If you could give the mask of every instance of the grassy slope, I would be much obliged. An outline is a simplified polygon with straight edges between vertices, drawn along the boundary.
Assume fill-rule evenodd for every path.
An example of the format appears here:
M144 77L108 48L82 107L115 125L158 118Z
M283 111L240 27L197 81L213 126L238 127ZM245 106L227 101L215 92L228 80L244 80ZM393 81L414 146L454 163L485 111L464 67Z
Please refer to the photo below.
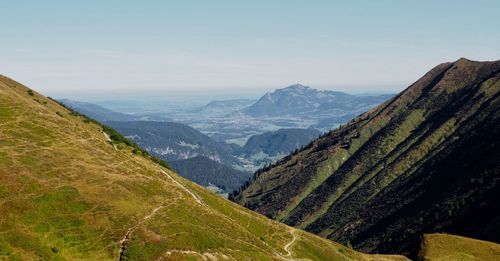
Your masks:
M473 260L477 261L482 260L498 260L500 257L500 244L497 244L485 241L445 234L425 234L419 255L419 259L424 260L455 261L460 261Z
M372 256L361 254L343 246L302 231L293 229L247 210L215 195L162 167L146 157L132 153L133 148L122 143L110 144L100 126L70 112L56 103L5 77L0 77L0 214L0 259L31 259L40 258L50 260L79 259L106 260L119 258L139 260L188 258L199 259L214 257L236 259L251 258L257 260L303 258L336 260L401 259L396 256Z

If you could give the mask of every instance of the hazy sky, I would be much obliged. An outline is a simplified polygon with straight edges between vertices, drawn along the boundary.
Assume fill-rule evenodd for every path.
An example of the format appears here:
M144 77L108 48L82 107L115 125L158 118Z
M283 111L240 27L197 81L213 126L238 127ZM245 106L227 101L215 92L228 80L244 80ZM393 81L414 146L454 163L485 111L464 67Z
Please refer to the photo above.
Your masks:
M312 87L362 92L398 91L410 84L436 64L464 57L477 60L500 60L500 1L399 1L331 1L255 0L249 1L221 0L135 1L27 1L0 1L0 72L47 94L135 92L145 90L156 92L183 92L265 90L301 83Z

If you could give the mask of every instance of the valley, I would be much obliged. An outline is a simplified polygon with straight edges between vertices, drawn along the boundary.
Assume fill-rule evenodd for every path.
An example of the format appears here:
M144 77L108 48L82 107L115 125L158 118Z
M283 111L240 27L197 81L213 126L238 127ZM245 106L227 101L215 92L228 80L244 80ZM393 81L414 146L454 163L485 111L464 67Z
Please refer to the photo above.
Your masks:
M285 156L292 151L305 145L323 132L346 122L356 115L388 99L392 95L366 96L359 96L333 91L321 91L297 84L265 94L258 101L249 99L219 100L212 101L202 107L161 107L162 103L145 104L136 102L101 102L113 108L119 108L125 112L117 112L92 103L63 99L59 99L62 103L85 115L110 125L151 153L172 164L180 174L206 187L212 187L222 195L226 195L239 187L250 177L252 172ZM204 166L208 166L209 172L205 172ZM266 110L273 113L266 114Z
M42 259L49 260L110 260L207 259L211 258L238 260L244 259L265 260L318 259L355 260L404 260L399 256L376 256L366 255L298 229L292 234L289 227L238 206L177 175L171 170L155 162L146 152L134 151L135 147L127 144L125 139L87 118L68 110L52 100L2 75L0 79L0 211L7 214L0 216L0 258L23 260ZM110 142L102 132L107 132Z
M306 225L290 222L307 198L289 212L280 212L278 217L256 208L265 215L298 227L293 228L245 209L175 174L169 165L132 142L113 129L41 95L2 75L0 79L0 180L0 210L8 215L0 217L0 257L10 259L31 259L35 258L60 260L73 259L125 260L184 259L216 260L220 259L285 260L409 260L397 253L417 257L404 249L420 242L385 244L383 250L387 255L360 253L350 247L366 252L374 252L359 243L359 236L347 241L331 232L314 235L301 229L316 233L318 225ZM309 152L324 153L334 146L334 151L363 149L357 142L367 141L365 135L376 133L377 124L367 132L364 126L383 114L383 110L396 111L401 98L411 93L415 95L412 87L403 94L362 115L338 129L327 133L272 165L258 171L252 183L246 183L244 189L231 197L249 208L266 205L269 200L263 201L261 195L285 196L274 189L272 194L262 192L278 183L262 180L272 174L271 180L281 181L287 174L276 177L275 170L282 170L285 163L292 171L298 163L289 164L289 160L298 160ZM498 244L448 235L425 235L417 259L422 260L475 256L494 257L498 255ZM495 181L489 179L498 169L493 160L490 172L464 181L472 184L450 190L458 198L464 187L472 197L462 199L456 208L444 209L462 218L487 218L496 216L494 205L490 204L495 197ZM496 116L489 105L496 102L498 91L496 76L498 63L481 64L461 59L457 63L440 65L414 86L423 86L429 81L440 87L432 79L443 67L462 75L463 65L481 78L481 84L467 85L486 94L477 96L492 102L474 108L481 109L476 122L483 122ZM248 151L265 149L258 144L266 144L275 150L288 150L297 144L272 144L269 134L255 138L247 147ZM494 240L494 220L484 230L469 226L470 231L454 228L445 231ZM146 122L139 130L156 137L166 138L153 133L162 130L174 131L173 123L163 122ZM381 194L373 196L374 202L385 208L390 204L399 206L396 187L386 191L393 199L386 203ZM371 236L380 240L395 239L389 233L397 231L398 226L382 231L381 237L372 227ZM420 211L415 217L425 217L425 224L444 224L442 215L427 216ZM196 160L216 160L199 156L186 159L187 172L195 173L192 169L199 165ZM109 122L125 132L135 129L134 124L141 121L123 122ZM463 210L479 199L484 200L475 217ZM177 143L180 147L196 150L210 147L184 142ZM485 142L496 135L493 127L489 133L479 132ZM347 221L349 226L342 228L347 231L365 223ZM405 223L403 228L418 229L418 225ZM192 128L177 132L186 134L190 131L203 135ZM220 166L214 166L214 176L221 173ZM306 134L303 130L290 129L297 135ZM457 252L450 244L460 244L461 250ZM348 143L338 139L339 135L350 138ZM398 182L408 191L406 184L403 179ZM316 159L305 156L308 162L314 163ZM279 189L288 189L286 181ZM322 189L322 183L316 183L316 189ZM345 243L348 247L335 243L337 240ZM376 218L387 217L379 212ZM177 125L178 128L191 128L184 125ZM494 155L487 151L480 155ZM142 141L131 134L131 139ZM476 191L482 191L482 196L477 196Z
M0 261L423 261L500 261L500 36L498 28L499 1L325 1L224 1L47 1L25 0L21 1L0 1L0 32Z

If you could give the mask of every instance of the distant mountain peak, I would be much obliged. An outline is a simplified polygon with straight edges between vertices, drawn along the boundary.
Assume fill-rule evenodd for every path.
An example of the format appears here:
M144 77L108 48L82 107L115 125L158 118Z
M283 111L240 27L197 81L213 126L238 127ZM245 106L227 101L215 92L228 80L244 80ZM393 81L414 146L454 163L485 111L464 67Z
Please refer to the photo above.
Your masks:
M327 90L319 90L300 84L294 84L287 87L275 90L267 93L259 99L256 103L249 107L242 110L243 113L252 116L272 116L295 115L308 115L329 114L335 109L354 111L357 106L364 106L363 108L370 108L380 103L388 97L371 99L365 97L363 102L361 102L362 98L342 92ZM340 112L337 110L336 113Z
M285 89L299 90L310 89L312 89L308 86L307 86L300 84L296 83L298 84L294 84L284 88Z
M278 89L271 93L271 94L282 93L297 93L302 94L306 92L311 91L317 92L318 90L311 88L311 87L300 84L294 84L284 88Z
M456 63L463 62L467 62L465 63L472 62L474 61L468 59L464 57L459 58L456 62Z

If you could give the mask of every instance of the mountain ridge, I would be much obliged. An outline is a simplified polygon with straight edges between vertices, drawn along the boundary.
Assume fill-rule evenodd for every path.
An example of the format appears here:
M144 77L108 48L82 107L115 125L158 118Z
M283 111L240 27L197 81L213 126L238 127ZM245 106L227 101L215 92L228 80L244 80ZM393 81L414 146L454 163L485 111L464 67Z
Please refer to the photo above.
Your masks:
M498 150L495 146L495 135L498 131L498 113L500 61L490 62L476 62L465 59L460 59L455 62L438 65L401 93L376 108L361 115L345 125L312 142L301 151L287 157L273 166L258 171L250 184L235 195L236 201L267 216L343 243L350 242L355 249L370 252L390 252L416 256L420 232L447 232L499 242L499 238L494 236L498 228L494 221L500 210L492 204L497 182L492 173L498 172ZM445 193L435 186L430 189L432 181L448 189ZM461 158L461 168L452 167L455 158ZM478 169L474 172L465 172L473 166ZM489 186L481 186L480 182L490 181ZM467 200L463 198L468 192L472 195ZM443 181L443 176L449 178L448 184ZM479 202L485 202L473 212ZM456 172L456 176L451 175L451 168ZM478 222L487 223L484 228ZM453 206L445 202L456 202Z
M64 106L68 107L74 110L91 118L102 122L109 121L142 121L146 120L155 121L168 121L170 120L160 115L150 114L144 114L140 115L124 113L109 109L100 105L94 103L78 101L69 99L58 99L58 102L64 103Z

